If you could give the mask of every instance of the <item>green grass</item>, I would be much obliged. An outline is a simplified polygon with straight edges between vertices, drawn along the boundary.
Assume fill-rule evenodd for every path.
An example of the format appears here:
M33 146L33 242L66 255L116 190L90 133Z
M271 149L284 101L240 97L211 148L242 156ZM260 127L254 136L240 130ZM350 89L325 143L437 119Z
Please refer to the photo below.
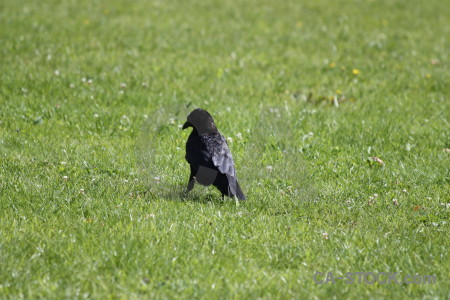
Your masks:
M450 153L442 151L450 146L450 39L450 8L443 0L314 1L46 1L3 0L0 9L0 298L136 298L159 299L172 298L297 299L320 298L449 298L450 243ZM189 133L179 129L188 111L197 105L210 111L223 135L234 138L230 145L237 164L237 173L249 201L237 205L233 200L221 201L217 190L197 186L187 200L180 193L187 183L188 166L184 159L184 144ZM339 277L348 272L400 272L404 274L436 275L438 281L433 285L314 283L314 272L330 272ZM384 166L370 158L379 157Z

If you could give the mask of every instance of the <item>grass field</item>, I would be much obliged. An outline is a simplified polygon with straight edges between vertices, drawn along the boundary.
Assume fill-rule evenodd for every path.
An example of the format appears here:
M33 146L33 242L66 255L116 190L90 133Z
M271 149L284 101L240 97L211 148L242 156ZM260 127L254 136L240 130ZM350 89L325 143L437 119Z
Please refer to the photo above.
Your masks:
M195 299L318 299L343 298L450 299L450 149L450 67L450 5L440 0L236 1L110 1L2 0L0 10L0 298ZM189 133L178 128L193 107L206 108L215 118L220 131L230 140L239 178L249 201L237 204L232 200L221 201L218 190L197 186L187 199L180 193L187 183L188 165L184 159L184 144ZM406 275L436 275L436 284L347 284L342 280L319 285L312 279L316 272L342 277L348 272L400 272L399 280Z

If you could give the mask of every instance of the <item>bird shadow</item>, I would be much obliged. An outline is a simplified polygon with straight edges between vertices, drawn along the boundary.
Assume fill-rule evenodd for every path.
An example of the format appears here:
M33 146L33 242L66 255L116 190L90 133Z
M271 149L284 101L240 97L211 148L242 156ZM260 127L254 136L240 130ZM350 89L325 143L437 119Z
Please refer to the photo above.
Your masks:
M184 202L188 201L196 203L205 204L209 204L213 203L219 205L223 205L229 201L223 199L220 195L211 192L207 192L203 189L198 188L193 190L189 192L186 192L186 187L182 187L178 185L172 184L168 185L166 184L161 189L159 185L154 185L147 187L146 191L142 192L144 199L147 199L151 201L155 200L159 200L180 202Z

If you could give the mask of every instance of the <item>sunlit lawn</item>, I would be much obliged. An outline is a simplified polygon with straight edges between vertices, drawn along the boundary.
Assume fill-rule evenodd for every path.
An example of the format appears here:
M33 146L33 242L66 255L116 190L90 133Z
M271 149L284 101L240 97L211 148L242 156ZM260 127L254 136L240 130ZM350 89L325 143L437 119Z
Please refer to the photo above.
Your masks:
M449 228L450 212L450 63L450 6L444 1L322 1L46 1L3 0L0 7L0 298L132 298L275 299L348 298L448 298L450 282ZM221 132L227 137L236 162L238 177L249 201L237 204L234 200L221 201L218 190L197 186L189 197L182 194L188 180L188 166L184 159L184 144L189 133L179 129L189 111L195 107L203 107L213 115ZM399 272L403 275L436 275L436 284L417 284L315 283L312 276L317 272L344 276L348 272Z

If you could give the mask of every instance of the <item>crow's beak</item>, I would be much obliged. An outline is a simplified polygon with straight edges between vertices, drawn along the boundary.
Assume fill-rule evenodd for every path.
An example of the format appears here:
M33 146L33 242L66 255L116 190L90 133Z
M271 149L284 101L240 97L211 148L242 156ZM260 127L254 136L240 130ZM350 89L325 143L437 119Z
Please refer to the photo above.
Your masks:
M192 126L192 124L187 121L186 121L183 126L182 128L183 130L187 128Z

